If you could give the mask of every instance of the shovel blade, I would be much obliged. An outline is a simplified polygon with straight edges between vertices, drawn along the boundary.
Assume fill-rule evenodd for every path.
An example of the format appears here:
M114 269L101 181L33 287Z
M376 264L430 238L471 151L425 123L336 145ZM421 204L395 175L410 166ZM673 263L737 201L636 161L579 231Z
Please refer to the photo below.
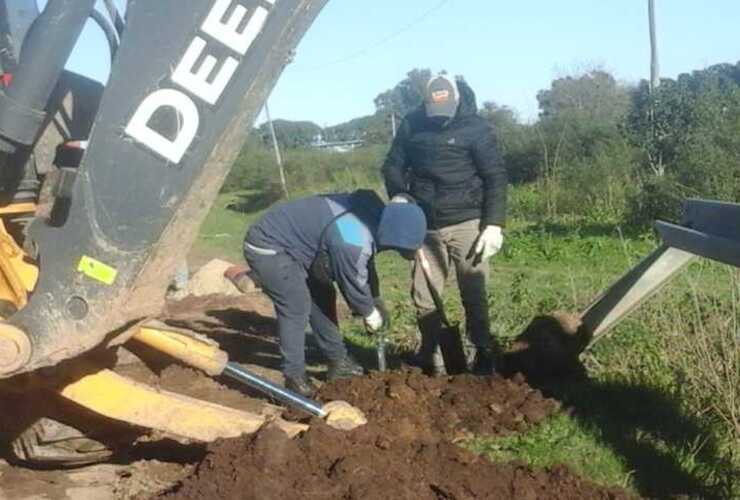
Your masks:
M441 353L444 361L446 372L450 375L457 375L467 372L467 359L463 348L459 325L444 326L440 331L439 342Z

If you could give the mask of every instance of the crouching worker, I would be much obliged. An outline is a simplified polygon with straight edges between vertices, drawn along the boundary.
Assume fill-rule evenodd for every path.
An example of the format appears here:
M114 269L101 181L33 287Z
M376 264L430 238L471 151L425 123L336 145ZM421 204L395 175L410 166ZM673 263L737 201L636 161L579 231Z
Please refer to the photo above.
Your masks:
M338 327L335 282L354 314L362 316L368 333L378 332L389 319L380 299L374 261L377 251L396 250L407 259L413 259L415 252L421 247L426 231L426 219L420 208L413 204L392 203L387 206L374 191L363 190L355 192L314 196L276 205L248 230L244 245L245 258L275 307L286 388L310 397L317 390L305 375L305 332L309 323L315 335L319 348L328 361L328 380L361 375L365 372L349 355Z

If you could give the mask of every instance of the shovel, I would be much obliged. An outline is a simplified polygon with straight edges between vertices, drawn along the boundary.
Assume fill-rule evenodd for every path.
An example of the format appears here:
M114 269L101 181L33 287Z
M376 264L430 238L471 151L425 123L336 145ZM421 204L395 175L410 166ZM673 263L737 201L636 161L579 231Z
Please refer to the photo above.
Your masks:
M442 322L442 326L439 332L439 344L446 371L450 375L455 375L464 373L468 370L467 361L463 348L459 323L451 323L446 314L443 301L438 291L434 286L431 279L431 272L429 264L422 250L419 250L420 263L436 308Z

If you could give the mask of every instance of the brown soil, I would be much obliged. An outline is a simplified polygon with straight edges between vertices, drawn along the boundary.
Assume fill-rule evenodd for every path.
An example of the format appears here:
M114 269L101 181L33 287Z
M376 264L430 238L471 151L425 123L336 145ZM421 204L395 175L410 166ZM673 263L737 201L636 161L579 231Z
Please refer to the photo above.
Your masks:
M371 422L389 434L403 439L429 441L445 439L453 441L473 435L499 435L523 431L533 424L539 423L558 409L558 403L543 396L540 392L529 387L521 377L506 379L499 377L482 378L468 375L441 378L429 378L414 370L402 372L382 374L376 372L367 377L338 381L323 387L320 396L322 400L345 400L363 410Z
M610 499L629 498L623 491L599 487L579 478L562 466L536 471L523 464L494 464L449 442L406 441L370 428L361 432L345 433L316 425L299 439L290 440L280 431L271 429L245 439L221 442L211 446L209 455L198 467L196 472L180 489L166 497L179 500L222 499L286 499L308 498L337 499L504 499Z
M584 328L578 315L561 312L556 312L536 317L515 340L509 351L502 356L497 366L497 372L507 374L524 373L535 379L558 376L566 376L580 373L583 369L579 357L591 340L591 335Z
M193 475L164 497L177 500L226 499L292 499L296 498L359 499L466 499L480 498L567 499L629 498L623 491L599 487L576 476L563 466L537 471L521 463L495 464L461 448L454 442L474 434L496 435L523 430L557 410L557 404L526 385L521 378L507 380L497 377L486 379L467 376L433 380L413 371L398 373L380 374L329 384L321 390L322 399L342 399L357 405L367 413L369 424L350 433L333 430L317 421L302 437L292 440L276 429L267 429L254 436L213 444Z

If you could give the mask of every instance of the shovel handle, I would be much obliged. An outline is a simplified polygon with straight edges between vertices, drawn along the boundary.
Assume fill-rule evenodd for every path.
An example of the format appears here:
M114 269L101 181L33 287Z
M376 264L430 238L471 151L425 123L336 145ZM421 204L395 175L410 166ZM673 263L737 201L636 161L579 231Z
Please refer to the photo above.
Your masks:
M432 281L431 272L431 268L423 249L419 249L418 252L419 264L421 267L426 280L427 284L429 290L436 308L444 325L449 328L454 328L454 325L449 320L446 313L443 300L439 292L435 287Z

